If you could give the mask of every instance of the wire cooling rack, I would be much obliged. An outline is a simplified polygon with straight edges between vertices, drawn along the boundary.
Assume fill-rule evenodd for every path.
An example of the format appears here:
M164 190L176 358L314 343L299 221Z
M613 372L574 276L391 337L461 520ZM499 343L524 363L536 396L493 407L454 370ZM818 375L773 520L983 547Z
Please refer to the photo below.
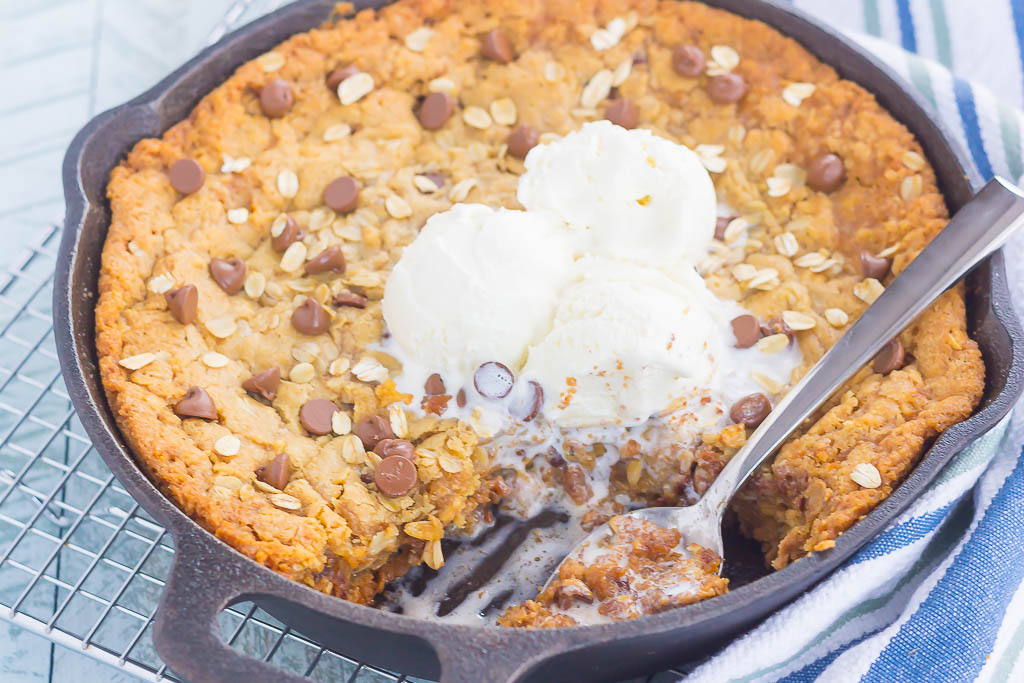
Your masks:
M52 282L61 228L49 227L40 234L33 245L0 276L0 617L49 640L145 680L180 680L159 658L150 638L154 615L174 553L172 537L137 504L106 468L75 415L59 370L52 329ZM325 649L249 602L228 607L219 617L223 638L236 649L313 680L355 683L414 680ZM231 29L283 4L282 0L236 0L209 36L213 43ZM647 678L648 683L678 679L681 673L675 670Z
M151 641L153 617L174 552L171 536L143 511L106 468L75 415L59 371L52 332L51 311L52 279L60 230L54 226L45 231L28 253L0 277L0 616L30 631L146 680L180 680L160 662ZM314 680L335 681L404 681L405 677L386 672L325 649L291 629L249 602L226 609L220 618L223 637L237 649Z
M160 660L150 640L153 618L174 551L171 537L130 497L105 466L77 419L60 375L52 331L51 305L52 281L60 228L48 228L28 253L0 277L0 617L52 641L147 680L179 680ZM227 608L219 617L223 636L234 648L315 680L362 682L410 680L323 648L249 602ZM670 680L680 674L673 671L648 680Z

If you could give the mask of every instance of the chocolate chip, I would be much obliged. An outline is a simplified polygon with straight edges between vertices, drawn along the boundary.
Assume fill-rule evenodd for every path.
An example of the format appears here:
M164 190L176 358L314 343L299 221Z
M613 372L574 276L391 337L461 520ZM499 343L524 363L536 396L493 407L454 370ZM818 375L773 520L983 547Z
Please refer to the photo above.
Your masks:
M328 88L335 92L341 82L360 71L356 66L350 64L336 68L328 74L326 82Z
M544 402L544 390L538 382L531 380L524 387L520 386L509 408L510 414L515 418L525 422L531 421L537 417Z
M791 343L795 338L795 333L781 317L771 319L768 323L761 325L761 332L762 336L770 336L776 334L785 334Z
M496 28L487 33L483 38L481 44L481 53L486 57L500 63L506 64L514 60L517 55L506 33L501 28Z
M437 130L443 127L454 111L455 101L451 95L441 92L435 92L427 95L422 102L417 111L417 117L423 128L429 130Z
M420 174L429 179L433 182L435 186L439 188L443 188L445 184L445 177L443 174L435 172L425 172L427 173Z
M873 364L874 371L880 374L888 374L905 366L906 354L901 341L898 339L894 339L881 349L874 359Z
M302 334L313 336L326 332L330 323L330 317L326 310L314 299L308 298L292 313L291 321L294 328Z
M404 457L395 455L386 458L376 465L374 473L374 481L382 494L391 498L401 497L412 491L417 482L417 470L412 461Z
M511 132L507 140L508 151L511 156L521 159L525 158L530 150L538 144L539 140L539 132L534 127L527 125L520 125Z
M198 300L198 289L193 285L187 284L178 288L166 292L165 297L169 309L174 318L181 324L189 324L195 321L197 312Z
M867 250L860 251L859 259L861 271L865 277L874 278L878 280L883 280L890 271L892 263L892 259L883 257L877 257Z
M263 112L267 117L278 118L288 113L294 104L294 96L290 84L282 79L275 79L263 87L260 94L260 104Z
M254 375L243 382L242 388L248 392L260 395L266 400L271 401L275 399L280 382L281 374L280 368L276 366Z
M730 411L730 417L734 423L743 424L747 427L752 429L761 424L771 411L771 403L767 396L761 393L757 393L742 398L733 405Z
M289 454L284 453L280 453L269 463L257 468L255 473L258 480L280 490L284 489L290 480L292 472Z
M425 394L430 395L439 395L447 393L444 382L439 373L433 373L426 381L424 387Z
M481 364L474 374L474 386L480 395L489 399L498 399L507 396L510 392L514 383L514 376L511 370L501 362L492 361Z
M272 248L279 253L286 251L289 246L303 237L303 232L291 216L287 216L284 229L276 236L272 236L271 243Z
M344 273L346 266L346 262L340 246L336 245L327 248L322 251L316 256L305 263L304 268L305 273L311 275L331 271L339 273Z
M672 54L672 65L677 74L686 77L692 78L700 76L704 72L706 65L706 59L702 50L698 47L694 45L681 45L676 47Z
M752 347L761 337L761 327L759 321L755 316L749 314L745 314L734 318L731 322L732 329L737 341L734 347L743 349Z
M405 439L395 439L390 438L380 440L372 451L383 458L397 455L411 460L415 459L413 442Z
M466 406L467 401L466 396L465 389L459 388L461 389L457 392L456 399L457 406L461 408Z
M196 192L203 186L205 179L205 171L195 159L185 158L177 161L171 166L168 172L169 179L172 185L179 193L187 195Z
M421 402L421 406L425 412L436 415L441 415L446 411L448 403L451 399L450 395L440 394L442 395L425 395Z
M214 281L229 295L237 294L243 287L246 274L246 265L240 258L221 259L213 258L209 264L209 271Z
M175 414L182 418L190 417L211 420L216 420L218 416L215 405L211 397L203 388L196 386L190 386L184 397L175 404L174 409Z
M336 307L352 307L362 309L366 307L367 301L366 297L350 291L343 291L333 295L332 304Z
M648 55L645 49L641 49L636 51L633 55L632 60L633 65L638 65L647 64L649 60Z
M328 399L316 398L306 402L299 410L299 421L303 428L315 435L324 435L332 432L332 417L338 409L336 405Z
M359 194L359 187L356 181L351 177L343 176L334 180L325 188L323 196L324 203L330 208L339 213L347 213L352 211L356 208Z
M711 77L708 81L707 86L708 95L713 102L719 104L727 104L737 102L743 98L747 91L747 87L744 78L738 74L731 73Z
M636 105L630 100L626 98L620 98L612 101L605 110L605 118L614 124L618 125L626 129L631 129L635 128L639 120L639 111Z
M715 239L723 242L725 237L725 232L731 222L736 217L731 216L729 217L719 217L716 219L716 223L714 235Z
M392 431L388 420L378 415L370 415L359 421L352 430L355 435L360 439L367 450L373 450L380 441L384 439L394 439L395 435Z
M831 153L825 153L812 160L806 169L808 186L817 191L828 193L833 192L840 188L845 180L846 172L843 160L838 155Z

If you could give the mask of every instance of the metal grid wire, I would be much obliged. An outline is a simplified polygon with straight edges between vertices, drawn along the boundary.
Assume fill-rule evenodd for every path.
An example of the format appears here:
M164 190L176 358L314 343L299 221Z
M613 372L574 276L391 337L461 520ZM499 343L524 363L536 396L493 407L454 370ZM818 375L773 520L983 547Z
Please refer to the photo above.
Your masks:
M0 617L40 636L146 680L181 680L160 661L151 640L152 621L174 553L172 538L126 492L107 469L77 419L59 371L52 330L52 281L61 229L50 226L15 264L0 274ZM314 680L360 682L412 680L323 648L249 602L227 608L219 617L223 637L233 648ZM281 5L283 0L237 0L210 34L212 43L227 31ZM648 683L678 679L679 670L650 677Z
M76 417L58 368L52 328L52 280L60 229L51 226L21 260L0 276L0 617L45 638L146 680L180 680L160 661L151 640L153 618L174 552L171 536L132 499L105 466ZM411 680L325 649L250 603L242 603L226 609L219 617L224 639L238 650L314 680L359 682ZM680 675L673 671L648 680L672 680Z
M60 229L49 227L29 253L0 277L0 616L32 632L147 680L178 679L162 664L150 640L153 617L174 553L171 536L139 507L106 468L75 415L58 368L51 323L52 278ZM220 618L223 636L235 648L317 681L401 681L406 679L326 650L248 602L225 609Z

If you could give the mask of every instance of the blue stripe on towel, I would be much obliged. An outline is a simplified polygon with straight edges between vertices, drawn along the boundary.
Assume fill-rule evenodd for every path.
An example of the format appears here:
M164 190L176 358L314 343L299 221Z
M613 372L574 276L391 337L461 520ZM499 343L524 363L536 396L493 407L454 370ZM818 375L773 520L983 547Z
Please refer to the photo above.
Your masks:
M865 547L846 563L852 565L886 555L895 550L899 549L924 538L936 529L946 519L950 509L956 501L952 501L940 508L888 529L873 540L870 545Z
M897 12L899 20L902 47L911 52L917 52L917 44L914 24L909 3L909 0L896 0Z
M1024 516L1019 513L1024 507L1024 458L1020 458L960 552L927 597L880 654L864 678L868 681L926 680L974 680L992 651L1006 608L1024 577L1024 563L1006 563L1006 549L1018 545L1024 536Z
M984 179L990 179L993 175L992 167L984 147L973 91L968 83L959 78L954 77L953 81L955 98L962 122L969 149L977 169Z
M1021 64L1022 72L1024 72L1024 0L1011 0L1010 4L1017 40L1018 54Z

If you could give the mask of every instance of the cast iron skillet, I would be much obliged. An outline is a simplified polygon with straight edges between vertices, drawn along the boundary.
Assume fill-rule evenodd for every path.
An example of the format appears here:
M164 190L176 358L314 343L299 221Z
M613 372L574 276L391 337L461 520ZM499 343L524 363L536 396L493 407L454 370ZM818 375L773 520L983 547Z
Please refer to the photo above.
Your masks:
M54 291L55 335L63 374L80 419L107 465L139 503L172 532L176 548L175 560L156 616L154 639L158 652L176 673L197 680L299 681L266 663L234 652L218 636L217 614L231 603L250 599L324 645L392 670L446 681L563 680L608 680L657 670L706 653L775 611L831 572L901 513L954 455L1001 420L1021 392L1024 344L1009 298L1001 252L994 255L967 279L970 333L981 344L988 375L984 399L976 414L939 437L905 483L871 514L838 539L836 546L705 602L629 622L567 629L529 631L428 622L348 603L287 580L237 552L206 532L163 496L137 466L118 431L100 384L93 338L100 255L110 216L104 192L109 171L140 138L158 135L188 114L201 97L227 78L235 68L293 34L317 26L330 17L335 0L307 0L282 9L222 39L135 100L97 117L76 136L67 154L63 171L67 210ZM788 7L752 0L705 0L710 4L768 23L796 40L844 76L875 92L879 102L918 137L936 171L951 212L959 208L980 184L966 169L961 152L930 115L927 107L881 64L852 43ZM384 5L383 0L355 0L358 8Z

